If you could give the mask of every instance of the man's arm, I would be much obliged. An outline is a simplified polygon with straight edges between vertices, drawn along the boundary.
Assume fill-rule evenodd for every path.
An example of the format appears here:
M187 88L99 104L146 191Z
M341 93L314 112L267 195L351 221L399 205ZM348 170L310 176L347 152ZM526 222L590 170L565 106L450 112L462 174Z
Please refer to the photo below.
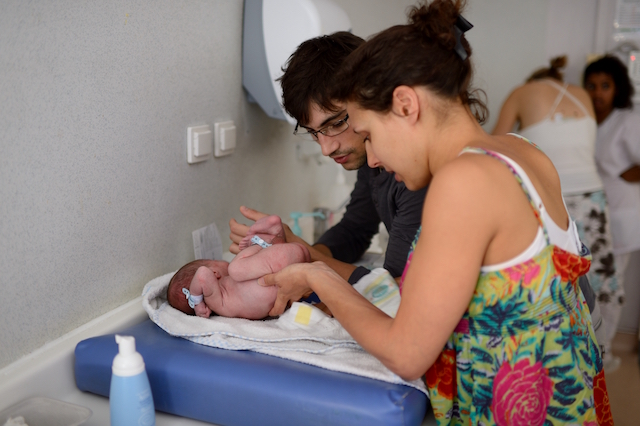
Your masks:
M422 212L427 190L426 187L416 191L409 191L404 184L395 181L395 179L390 179L389 198L389 209L393 209L391 213L391 224L388 228L389 234L389 239L385 255L384 269L385 267L393 277L400 277L405 267L409 250L421 223ZM386 215L383 211L382 216Z
M349 263L357 262L369 246L373 237L378 231L380 219L372 198L372 189L369 182L369 174L371 169L366 165L358 169L357 180L344 214L340 222L325 232L316 243L319 251L326 253L327 248L333 258Z

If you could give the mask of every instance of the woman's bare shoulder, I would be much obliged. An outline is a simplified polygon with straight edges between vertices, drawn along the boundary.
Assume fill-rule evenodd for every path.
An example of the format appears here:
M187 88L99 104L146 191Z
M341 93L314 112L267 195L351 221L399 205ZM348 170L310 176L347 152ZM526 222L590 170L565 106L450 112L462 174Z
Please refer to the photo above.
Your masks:
M593 116L593 106L592 101L587 91L583 88L579 86L570 84L568 87L568 91L580 101L587 109Z

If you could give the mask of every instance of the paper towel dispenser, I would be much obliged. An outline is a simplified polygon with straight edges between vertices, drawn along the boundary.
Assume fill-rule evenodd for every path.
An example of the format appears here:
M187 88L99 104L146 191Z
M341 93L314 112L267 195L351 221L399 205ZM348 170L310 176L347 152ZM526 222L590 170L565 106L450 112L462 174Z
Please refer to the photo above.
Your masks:
M282 92L280 84L276 79L283 75L282 68L289 57L302 42L308 39L340 31L351 31L351 24L346 12L331 0L245 0L244 7L243 42L243 85L246 90L249 101L258 103L268 116L295 124L295 120L285 112L282 106Z

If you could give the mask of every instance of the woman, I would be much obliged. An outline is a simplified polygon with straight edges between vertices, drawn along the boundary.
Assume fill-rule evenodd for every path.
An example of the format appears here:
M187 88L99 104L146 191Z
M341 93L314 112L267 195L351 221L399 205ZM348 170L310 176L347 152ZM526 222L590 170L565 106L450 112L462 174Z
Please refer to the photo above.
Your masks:
M616 296L620 291L620 271L615 268L608 212L602 182L598 174L594 155L597 129L593 107L588 93L581 87L563 82L562 68L566 66L566 56L552 58L549 68L539 69L530 76L525 84L513 90L504 103L492 134L506 134L517 125L519 134L533 142L550 158L559 174L564 199L571 217L576 223L580 238L590 250L592 255L592 264L588 274L589 281L598 296L599 304L607 315L604 319L604 326L599 327L600 311L598 305L591 310L593 323L598 341L604 351L604 368L607 373L614 371L619 366L620 358L612 356L611 347L613 335L610 331L618 322L612 306L620 306Z
M540 425L546 423L609 424L611 419L599 352L581 292L577 288L577 276L587 271L589 260L580 256L579 245L560 194L560 181L550 160L534 146L513 136L491 136L485 133L471 110L481 116L485 106L468 90L471 79L470 47L462 33L471 26L460 16L461 1L438 0L411 11L409 24L382 31L351 54L337 78L339 89L334 97L347 103L350 125L366 138L367 157L370 167L383 167L413 191L430 184L422 215L422 232L417 234L402 281L402 301L395 318L390 318L361 297L350 285L322 263L293 265L263 279L265 285L277 285L279 293L271 315L281 314L287 304L314 290L354 339L392 371L406 379L416 379L425 374L435 415L440 424L517 424Z
M623 275L632 253L640 249L640 115L633 110L632 98L634 94L634 88L629 78L626 66L614 56L606 56L588 65L584 72L583 83L593 102L598 126L595 158L599 173L602 179L611 217L611 228L616 265ZM603 314L614 319L606 323L609 337L613 340L619 320L624 298L623 277L617 290L604 295L611 303L601 304Z

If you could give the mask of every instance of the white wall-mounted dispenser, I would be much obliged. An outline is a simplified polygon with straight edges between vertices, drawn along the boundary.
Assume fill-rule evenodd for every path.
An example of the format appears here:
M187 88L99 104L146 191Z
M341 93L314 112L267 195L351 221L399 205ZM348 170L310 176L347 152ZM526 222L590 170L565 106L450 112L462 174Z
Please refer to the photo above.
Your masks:
M332 0L245 0L244 6L243 51L243 85L247 91L249 101L258 103L268 116L295 124L295 120L286 113L282 106L282 89L277 79L283 74L282 68L289 57L302 42L308 39L341 31L351 31L351 23L345 11Z

